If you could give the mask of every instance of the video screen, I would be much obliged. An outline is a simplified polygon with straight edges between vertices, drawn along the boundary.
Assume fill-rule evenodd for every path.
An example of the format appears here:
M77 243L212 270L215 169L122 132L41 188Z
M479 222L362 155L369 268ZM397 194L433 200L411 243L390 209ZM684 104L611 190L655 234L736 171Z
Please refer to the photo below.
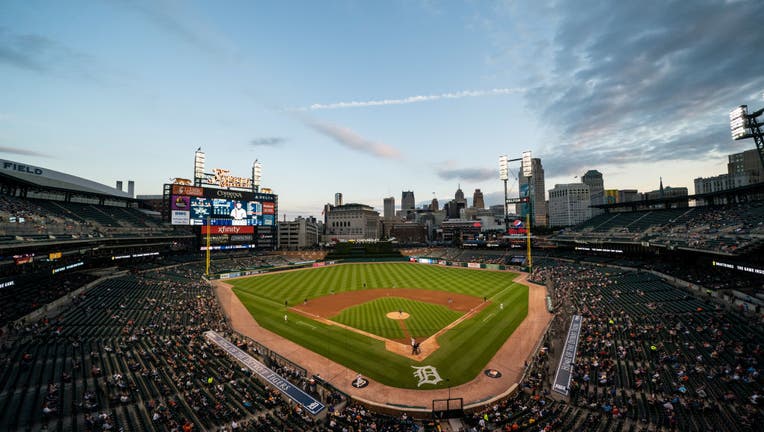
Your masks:
M256 201L240 201L224 199L197 197L190 197L189 208L190 212L189 217L189 225L206 225L209 217L211 225L256 226L268 226L274 224L274 214L263 214L264 203ZM270 205L271 213L273 208L273 203L265 203Z
M277 196L272 194L245 192L206 188L196 188L191 190L194 194L184 194L168 193L165 198L169 201L169 220L174 225L196 225L203 226L208 224L214 226L276 226Z

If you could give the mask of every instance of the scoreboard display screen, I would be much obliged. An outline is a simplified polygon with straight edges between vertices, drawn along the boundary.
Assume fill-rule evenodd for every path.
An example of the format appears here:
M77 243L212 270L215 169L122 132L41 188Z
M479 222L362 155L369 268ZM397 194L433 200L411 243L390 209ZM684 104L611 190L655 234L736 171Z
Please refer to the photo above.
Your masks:
M172 186L168 199L170 207L170 222L174 225L189 225L236 226L275 226L277 219L277 196L273 194L258 193L207 188L183 187Z

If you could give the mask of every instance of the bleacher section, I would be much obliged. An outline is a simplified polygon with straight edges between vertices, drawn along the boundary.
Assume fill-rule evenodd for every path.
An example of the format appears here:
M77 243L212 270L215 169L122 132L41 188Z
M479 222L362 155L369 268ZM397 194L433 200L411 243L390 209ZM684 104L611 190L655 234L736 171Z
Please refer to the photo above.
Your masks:
M704 250L738 255L759 250L764 244L764 202L753 202L726 206L682 208L610 213L599 215L577 226L565 229L552 238L560 242L591 241L601 243L611 242L624 243L637 243L644 242L665 247Z
M24 199L7 196L0 196L0 242L7 243L23 241L37 241L41 240L104 237L119 237L131 235L149 236L164 235L173 231L172 227L163 225L160 221L135 208L110 206L35 199Z
M291 409L279 394L253 379L228 357L205 341L201 334L203 330L229 331L209 287L190 280L186 271L174 270L140 277L130 276L104 281L55 320L37 323L33 328L17 328L12 336L15 342L3 350L0 378L0 412L19 414L1 416L0 430L59 430L64 431L97 430L154 431L176 430L193 426L195 430L213 430L237 422L239 430L259 431L312 430L313 420ZM305 378L280 371L301 383Z

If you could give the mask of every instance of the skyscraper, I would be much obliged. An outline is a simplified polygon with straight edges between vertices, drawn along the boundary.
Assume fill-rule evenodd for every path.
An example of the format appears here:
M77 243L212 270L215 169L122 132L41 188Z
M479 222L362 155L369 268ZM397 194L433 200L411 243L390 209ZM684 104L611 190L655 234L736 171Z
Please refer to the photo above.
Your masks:
M439 203L436 197L433 197L433 198L430 205L430 210L433 211L438 211L439 209Z
M591 205L600 205L605 203L604 196L604 183L602 174L596 170L588 170L582 177L582 182L589 186L590 191ZM594 216L604 213L604 209L592 208L591 215Z
M389 197L383 199L384 207L383 205L384 210L383 217L386 219L390 219L394 218L395 214L395 201L394 197Z
M473 194L473 207L475 208L484 209L485 205L484 201L483 194L480 189L475 189L474 193Z
M401 208L402 214L405 215L409 213L414 211L415 207L415 200L413 191L403 191L402 193Z
M466 202L464 194L460 187L460 185L458 185L458 188L456 192L455 193L455 200L458 202Z
M343 204L343 198L342 193L338 193L335 193L335 198L334 205L335 207L342 206Z
M529 182L529 178L522 175L523 168L521 162L521 169L518 178L519 188L521 196L531 196L533 212L532 219L532 224L538 226L547 226L547 206L545 196L545 188L544 171L540 158L533 158L531 163L532 175L532 182ZM517 204L517 211L520 215L524 216L528 213L527 204Z
M554 227L571 226L585 221L591 217L590 205L591 201L589 186L583 183L574 183L572 184L556 184L554 188L549 191L549 225Z

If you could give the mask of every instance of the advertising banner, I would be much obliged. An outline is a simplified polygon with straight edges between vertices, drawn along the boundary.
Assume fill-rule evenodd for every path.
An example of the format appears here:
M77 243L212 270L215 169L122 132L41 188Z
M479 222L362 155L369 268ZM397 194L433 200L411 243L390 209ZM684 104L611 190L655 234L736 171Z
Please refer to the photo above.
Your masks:
M254 372L270 384L292 400L303 407L303 408L312 415L316 415L325 409L325 405L315 399L304 391L273 371L239 348L234 344L217 333L213 331L208 331L204 333L205 337L225 351L232 357Z
M187 211L177 210L173 210L171 213L171 223L174 225L189 225L190 212L186 210Z
M175 195L193 196L198 197L204 196L204 190L200 187L196 187L184 185L172 185L172 194Z
M213 235L218 234L220 235L225 234L235 235L236 234L255 234L255 226L211 226L203 225L201 228L201 233L206 235L208 233Z
M583 316L573 315L568 333L555 377L553 387L553 391L568 397L570 383L572 375L572 369L575 362L577 351L577 347L583 320Z
M262 213L265 214L274 214L275 210L275 204L272 202L263 202L262 205Z
M183 196L173 195L171 198L171 210L178 210L189 211L190 207L190 196Z

